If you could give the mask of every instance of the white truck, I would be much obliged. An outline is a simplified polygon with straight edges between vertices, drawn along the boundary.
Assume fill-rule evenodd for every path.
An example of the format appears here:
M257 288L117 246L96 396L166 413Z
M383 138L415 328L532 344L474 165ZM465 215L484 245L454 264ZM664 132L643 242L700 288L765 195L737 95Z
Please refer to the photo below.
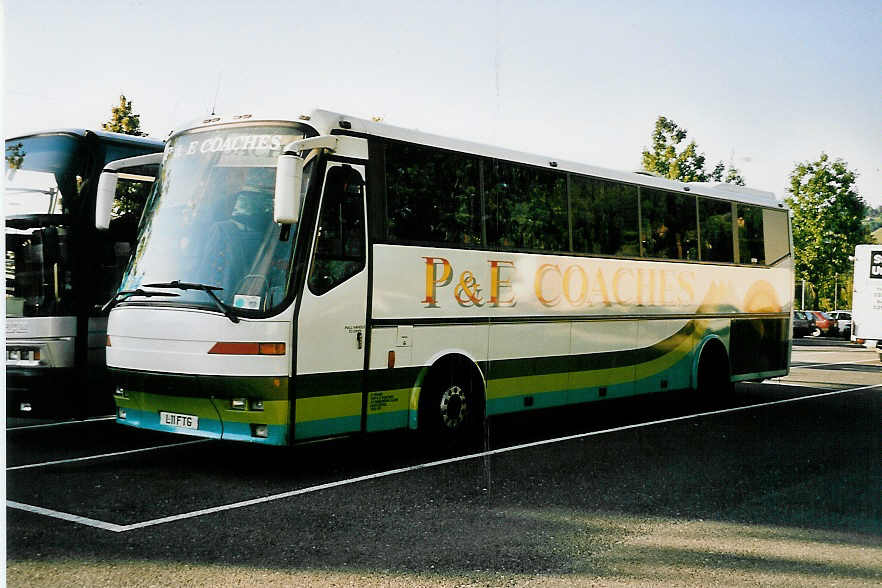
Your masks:
M854 257L853 305L852 340L863 340L867 342L875 341L882 362L882 347L878 343L882 338L882 245L856 245Z

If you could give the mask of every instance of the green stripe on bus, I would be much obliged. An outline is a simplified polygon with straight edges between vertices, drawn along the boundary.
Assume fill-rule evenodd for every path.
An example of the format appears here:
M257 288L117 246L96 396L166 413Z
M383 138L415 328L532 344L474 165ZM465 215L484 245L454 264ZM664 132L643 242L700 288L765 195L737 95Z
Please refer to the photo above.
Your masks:
M649 347L637 350L620 352L625 357L618 367L608 367L610 353L570 356L571 361L568 365L566 356L555 357L556 362L547 362L537 365L536 358L527 358L520 360L505 360L506 368L503 373L525 374L517 377L500 377L495 362L491 362L488 373L487 400L504 398L508 396L522 396L521 389L528 389L535 393L623 384L658 374L691 353L695 344L692 334L695 325L690 324L668 338ZM546 373L553 366L557 367L556 373ZM638 357L644 360L639 363L630 363ZM574 370L573 366L588 368ZM596 365L592 358L599 358Z
M223 422L257 423L256 422L267 424L288 424L289 416L289 401L285 400L271 401L263 401L263 410L258 411L252 410L233 410L230 405L230 401L222 399L214 399L215 404L219 409Z
M219 398L200 398L153 394L131 391L128 398L115 397L116 405L121 408L129 408L156 413L160 411L191 415L214 420L221 420L225 422L253 423L257 422L267 424L284 425L288 423L289 404L287 400L264 401L264 410L259 411L251 410L232 410L230 400Z
M360 392L308 398L297 398L295 409L295 422L297 427L306 422L340 418L345 417L359 417L359 426L355 428L360 430L360 420L362 408L362 396Z
M404 388L406 389L374 391L369 393L368 398L368 416L400 411L406 411L409 406L412 388Z
M549 381L543 376L538 376L518 378L516 385L505 389L507 390L487 399L487 415L493 415L561 406L604 399L631 396L655 392L685 388L689 385L692 364L691 355L673 352L654 362L654 371L646 370L643 378L633 379L634 367L622 368L628 371L627 377L621 378L618 383L613 383L600 377L591 384L584 384L589 381L583 378L578 386L567 388L550 389L545 388ZM600 393L600 387L605 388L602 397ZM529 406L525 401L527 397L531 398ZM664 388L661 381L665 381L669 384ZM608 373L613 370L603 370Z
M110 368L109 371L116 386L128 391L143 392L167 396L201 398L214 397L226 398L243 397L258 398L266 400L287 400L289 379L285 376L219 376L168 374L135 371Z

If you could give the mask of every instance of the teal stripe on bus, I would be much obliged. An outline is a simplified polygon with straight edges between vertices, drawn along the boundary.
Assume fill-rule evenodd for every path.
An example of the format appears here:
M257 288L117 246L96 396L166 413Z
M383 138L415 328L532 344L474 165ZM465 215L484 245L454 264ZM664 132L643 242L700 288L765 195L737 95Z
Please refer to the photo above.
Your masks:
M352 433L361 430L361 415L349 416L311 421L297 422L295 426L295 439L297 440Z
M376 431L400 429L407 428L409 412L408 410L401 410L392 412L373 414L369 414L367 420L367 429L369 432Z

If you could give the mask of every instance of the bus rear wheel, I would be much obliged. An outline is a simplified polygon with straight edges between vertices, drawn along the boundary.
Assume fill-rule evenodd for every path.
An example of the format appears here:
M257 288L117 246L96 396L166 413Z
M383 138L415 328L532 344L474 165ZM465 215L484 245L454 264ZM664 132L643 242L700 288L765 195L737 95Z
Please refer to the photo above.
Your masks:
M731 373L728 355L723 344L717 341L710 341L702 349L698 364L696 390L701 400L714 402L725 400L734 390L731 380Z
M447 450L468 448L479 441L484 410L480 403L480 386L477 382L471 368L460 361L452 361L434 368L420 397L419 418L419 426L429 444L438 449Z

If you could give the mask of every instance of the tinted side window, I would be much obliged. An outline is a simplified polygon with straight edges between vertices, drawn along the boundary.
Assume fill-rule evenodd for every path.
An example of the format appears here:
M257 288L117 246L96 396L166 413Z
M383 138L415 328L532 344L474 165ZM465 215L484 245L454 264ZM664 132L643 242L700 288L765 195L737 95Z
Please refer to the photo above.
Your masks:
M734 262L734 257L732 231L732 204L728 202L699 198L700 229L701 235L701 259L706 261L725 262Z
M321 295L358 273L365 267L365 238L363 184L361 176L351 168L344 166L332 168L327 175L319 220L318 234L316 239L312 265L308 280L308 286L314 294Z
M755 206L737 204L737 217L740 264L764 264L765 260L763 236L763 221L762 208Z
M696 213L694 196L643 188L641 192L642 237L645 256L658 258L698 260L698 252Z
M479 159L473 156L407 144L389 142L385 148L388 224L388 239L392 241L414 241L456 245L481 245L481 221Z
M574 251L582 253L629 256L638 256L639 252L637 187L631 185L585 177L571 176L570 185L570 199L572 210L573 236Z
M488 164L489 171L484 182L487 196L487 235L489 243L504 248L567 251L569 247L566 178L564 174L494 160Z

